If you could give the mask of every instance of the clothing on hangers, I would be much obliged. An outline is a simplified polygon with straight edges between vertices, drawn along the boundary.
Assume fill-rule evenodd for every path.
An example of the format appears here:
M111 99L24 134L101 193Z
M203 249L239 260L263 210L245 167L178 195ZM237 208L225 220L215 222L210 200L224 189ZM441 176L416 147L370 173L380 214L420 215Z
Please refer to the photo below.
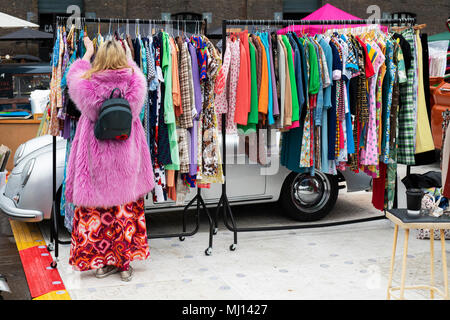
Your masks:
M417 62L420 57L416 53L419 47L410 27L398 34L385 33L377 26L360 28L328 29L325 33L313 36L292 32L286 27L287 33L269 37L272 45L268 45L268 35L258 30L248 35L250 52L242 45L238 46L240 61L250 55L251 66L249 77L245 66L239 67L239 84L236 89L228 85L219 94L225 96L239 95L248 87L256 86L256 90L251 90L250 101L258 105L259 118L256 127L266 126L270 129L277 129L282 132L281 149L281 164L296 172L308 172L313 175L315 170L336 175L338 170L362 171L374 178L373 204L380 210L393 206L393 189L397 161L406 164L412 162L411 157L416 151L416 144L423 145L422 139L417 139L414 127L424 126L419 105L420 97L421 79L414 76L420 73ZM234 35L228 35L225 53L226 77L231 75L227 60L232 56ZM250 121L250 113L245 111L237 116L238 134L250 134L242 124ZM270 110L270 92L272 96L272 111L275 95L278 106L278 120ZM233 112L232 108L226 109L226 104L221 104L221 112Z
M142 30L136 25L135 38L130 35L127 27L125 35L112 30L111 23L107 34L102 36L99 26L95 38L95 51L101 46L105 39L112 39L119 42L129 60L133 60L145 75L148 86L148 91L140 116L145 131L147 146L150 150L156 187L152 192L154 202L161 202L169 199L181 201L190 189L199 185L207 188L210 183L223 182L218 136L218 127L214 94L216 78L222 63L219 55L209 39L200 35L193 35L189 40L183 35L176 37L163 31L153 35L149 26L149 35L141 34ZM62 134L68 138L76 131L76 122L67 114L71 108L66 108L67 100L63 94L67 73L76 57L82 57L85 50L83 43L84 29L66 31L58 26L52 61L52 100L49 119L49 130L56 135ZM60 206L71 213L71 204L64 201ZM70 142L66 153L70 153Z

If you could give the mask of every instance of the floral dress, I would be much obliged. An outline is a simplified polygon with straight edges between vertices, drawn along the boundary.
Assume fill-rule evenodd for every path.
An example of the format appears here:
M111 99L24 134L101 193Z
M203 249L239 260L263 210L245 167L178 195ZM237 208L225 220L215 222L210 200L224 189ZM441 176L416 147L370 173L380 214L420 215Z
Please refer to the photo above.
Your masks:
M207 38L203 36L203 41L206 42L206 51L208 59L207 70L207 75L208 81L202 82L204 98L203 105L203 109L201 114L199 124L198 145L199 157L198 155L199 165L197 175L197 179L200 184L213 183L223 183L224 181L218 135L216 112L214 102L214 86L216 78L222 62L220 57L215 48Z

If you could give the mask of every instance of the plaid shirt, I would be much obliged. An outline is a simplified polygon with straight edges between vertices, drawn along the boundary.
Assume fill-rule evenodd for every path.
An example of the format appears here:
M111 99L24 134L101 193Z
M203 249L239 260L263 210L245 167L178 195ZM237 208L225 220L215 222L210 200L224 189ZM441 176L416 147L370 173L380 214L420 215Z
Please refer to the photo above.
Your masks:
M176 129L177 133L179 152L180 166L180 173L189 173L189 166L190 162L189 151L189 142L188 138L187 129L183 128L178 128Z
M400 108L398 118L399 131L398 138L398 163L409 165L415 165L415 160L414 154L416 138L414 133L415 131L416 122L415 111L415 94L414 85L415 77L417 76L415 66L415 52L416 50L414 40L414 35L412 29L408 29L401 33L405 39L411 44L412 67L407 71L407 82L403 84L400 84Z
M193 126L193 122L191 108L191 97L189 73L188 65L190 62L190 56L188 51L187 44L180 39L182 38L178 38L177 41L180 49L179 70L179 77L180 85L181 97L183 112L178 119L178 127L183 128L190 128Z

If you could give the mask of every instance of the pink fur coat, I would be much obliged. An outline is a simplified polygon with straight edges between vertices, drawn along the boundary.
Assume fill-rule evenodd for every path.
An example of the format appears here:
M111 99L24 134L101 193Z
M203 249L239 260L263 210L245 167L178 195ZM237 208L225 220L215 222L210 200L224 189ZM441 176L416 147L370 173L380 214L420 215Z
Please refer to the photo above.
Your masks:
M133 61L128 61L132 69L107 70L96 73L89 79L81 78L91 67L89 62L79 59L70 67L67 77L67 81L70 97L81 112L70 154L66 176L66 200L73 203L77 206L92 207L109 207L128 203L136 200L151 191L154 186L154 180L150 155L143 128L139 116L144 103L147 89L147 83L142 73ZM103 101L109 97L112 90L117 87L123 92L130 105L133 118L131 133L128 139L124 141L107 140L103 141L97 140L94 135L94 125Z

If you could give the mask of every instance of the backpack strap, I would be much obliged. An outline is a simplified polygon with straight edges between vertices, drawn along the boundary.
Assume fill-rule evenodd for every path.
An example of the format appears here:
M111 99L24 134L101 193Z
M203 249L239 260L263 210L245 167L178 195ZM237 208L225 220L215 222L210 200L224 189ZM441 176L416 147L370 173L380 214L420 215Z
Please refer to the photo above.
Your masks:
M120 98L122 98L122 93L120 89L118 88L114 88L111 93L110 98L111 99L112 99L115 91L118 90L120 94L119 97Z

